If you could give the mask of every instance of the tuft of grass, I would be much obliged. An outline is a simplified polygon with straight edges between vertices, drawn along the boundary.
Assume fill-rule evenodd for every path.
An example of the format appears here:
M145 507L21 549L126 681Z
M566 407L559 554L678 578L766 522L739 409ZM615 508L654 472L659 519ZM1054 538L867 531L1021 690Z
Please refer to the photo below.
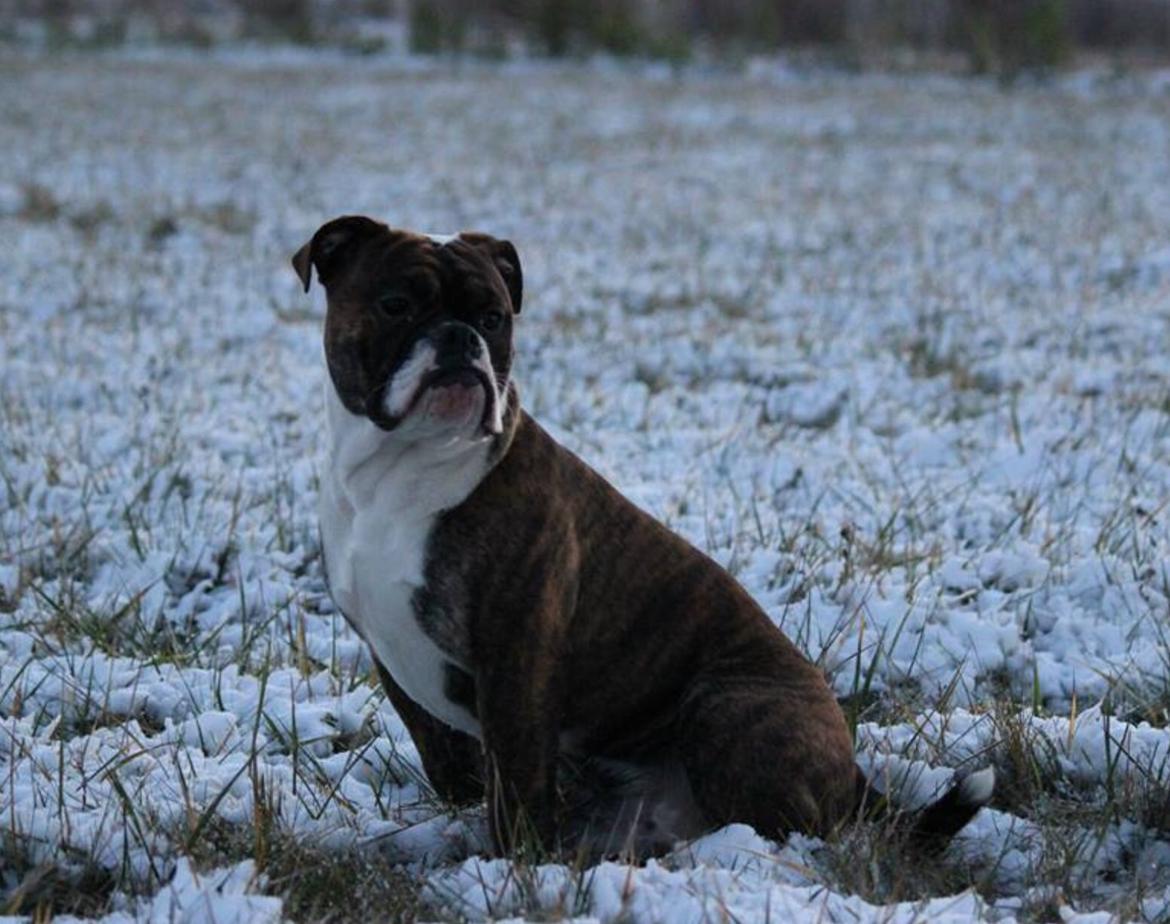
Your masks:
M22 220L29 222L51 222L60 217L62 210L61 203L51 189L39 183L32 182L24 184L22 188L22 202L18 215Z
M228 234L237 235L243 235L251 232L256 223L256 215L252 212L241 208L236 204L224 201L198 211L198 217L209 225Z
M386 858L357 851L338 853L315 850L291 838L270 844L266 870L269 893L284 898L286 915L298 922L359 921L378 920L408 922L418 918L420 885L418 879Z
M336 922L381 921L410 922L419 918L421 880L386 852L374 846L332 849L290 832L267 831L261 835L250 826L232 825L217 820L206 827L198 841L192 845L191 856L199 867L208 868L245 859L255 859L264 893L284 900L284 915L296 922ZM259 840L263 841L263 854L256 852Z
M963 862L949 854L925 854L909 845L903 835L888 824L862 822L846 827L838 837L829 841L817 856L819 870L835 890L858 896L868 902L879 904L910 902L951 895L970 889L986 894L991 891L990 870Z
M59 858L51 861L38 858L42 851L33 848L29 841L4 832L0 840L0 915L28 915L37 921L46 921L57 915L98 916L109 912L116 883L115 877L92 858L79 854L71 856L69 851L59 850Z

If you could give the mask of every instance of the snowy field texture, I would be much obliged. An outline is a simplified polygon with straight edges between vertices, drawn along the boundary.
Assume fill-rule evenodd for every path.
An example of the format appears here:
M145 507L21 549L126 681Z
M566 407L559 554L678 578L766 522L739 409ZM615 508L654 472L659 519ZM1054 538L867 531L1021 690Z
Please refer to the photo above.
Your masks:
M66 913L123 922L530 918L644 922L1170 920L1170 79L1080 74L1014 90L946 77L803 75L761 66L743 76L357 59L300 51L0 60L0 435L0 914ZM324 593L314 515L322 421L321 292L300 293L288 257L325 219L353 211L431 232L474 227L513 239L523 260L527 295L518 329L519 379L527 409L628 495L726 565L829 676L856 728L862 766L914 803L963 770L994 762L1001 778L996 799L940 858L914 857L868 822L828 844L798 837L778 845L735 825L645 865L485 858L481 813L450 813L428 788L409 737L371 678L371 660Z

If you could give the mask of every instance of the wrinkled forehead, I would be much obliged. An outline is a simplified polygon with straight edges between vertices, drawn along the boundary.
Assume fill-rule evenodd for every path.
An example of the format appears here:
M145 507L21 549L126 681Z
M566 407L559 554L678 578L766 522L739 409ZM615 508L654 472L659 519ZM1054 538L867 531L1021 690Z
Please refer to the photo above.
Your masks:
M462 290L494 290L502 284L490 260L476 247L457 234L442 235L387 229L386 233L367 243L361 262L361 276L385 282L400 280L411 285L430 288L439 287Z

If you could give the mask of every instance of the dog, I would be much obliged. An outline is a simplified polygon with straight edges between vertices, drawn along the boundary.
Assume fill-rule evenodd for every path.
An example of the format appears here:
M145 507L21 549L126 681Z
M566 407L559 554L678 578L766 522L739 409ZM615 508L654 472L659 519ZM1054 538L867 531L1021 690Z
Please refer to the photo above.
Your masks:
M534 839L544 848L575 842L648 854L728 823L744 822L772 839L796 832L826 836L860 814L872 793L855 761L849 727L823 676L724 569L626 499L522 410L512 371L514 326L521 311L524 278L514 245L480 232L437 237L393 228L364 216L344 216L324 224L291 260L307 293L314 270L328 297L324 333L329 453L320 486L320 532L328 587L338 609L368 644L385 690L416 744L426 774L438 795L457 805L484 800L494 849L507 853ZM908 831L920 843L942 843L966 823L991 796L995 777L990 767L964 777L932 804L909 817Z

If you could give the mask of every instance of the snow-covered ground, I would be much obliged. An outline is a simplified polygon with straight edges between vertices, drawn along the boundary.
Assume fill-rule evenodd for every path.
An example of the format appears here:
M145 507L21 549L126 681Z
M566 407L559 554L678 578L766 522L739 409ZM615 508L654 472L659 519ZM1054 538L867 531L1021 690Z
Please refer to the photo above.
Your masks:
M66 908L136 920L278 920L295 908L272 872L272 843L402 865L424 918L533 916L642 921L1075 919L1093 909L1153 920L1170 915L1170 79L1079 76L1007 92L985 83L938 78L809 76L758 66L746 77L353 59L300 52L0 61L0 423L0 909ZM480 857L481 817L445 814L424 785L415 748L370 677L370 659L323 592L314 514L322 417L321 294L301 294L287 259L324 219L354 211L430 232L476 227L514 240L525 268L518 376L527 408L631 497L726 565L829 675L858 725L859 760L915 801L964 768L995 762L1003 783L997 798L939 860L888 865L875 827L828 845L799 837L779 846L735 825L643 867L517 864Z

